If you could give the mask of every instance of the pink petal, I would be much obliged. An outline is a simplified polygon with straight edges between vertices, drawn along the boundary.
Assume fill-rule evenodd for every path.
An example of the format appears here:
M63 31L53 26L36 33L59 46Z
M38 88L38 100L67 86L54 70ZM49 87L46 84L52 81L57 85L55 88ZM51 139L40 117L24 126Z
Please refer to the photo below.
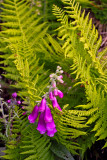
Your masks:
M15 91L12 95L13 98L16 98L17 97L17 93Z
M46 127L44 119L44 113L45 112L41 113L39 119L37 129L41 134L44 134L46 131Z
M38 116L38 113L39 107L36 105L33 110L31 114L28 116L28 121L29 119L30 123L34 123Z
M46 105L46 107L44 119L46 123L48 122L52 122L52 116L50 108Z
M58 77L61 79L64 77L61 75Z
M48 131L47 130L47 135L51 137L53 137L56 132L57 132L56 128L52 129L54 130Z
M52 83L52 87L55 88L56 86L56 82L54 80Z
M39 111L40 112L44 112L45 110L46 104L46 100L47 99L43 98L40 104Z
M23 112L22 115L26 115L27 112Z
M49 96L50 100L53 100L54 98L52 91L49 93Z
M11 103L11 99L9 99L8 101L7 99L7 103Z
M16 104L19 104L20 106L21 102L20 100L16 102L18 103Z
M58 96L58 89L54 89L54 96Z
M56 92L58 92L58 96L61 98L63 98L63 92L59 90Z
M64 82L61 78L60 81L59 79L60 83L64 83Z
M46 129L49 131L53 130L56 126L52 117L52 122L50 122L46 123Z
M55 107L59 109L61 112L62 110L59 105L55 96L53 100L52 101L52 102L54 109Z

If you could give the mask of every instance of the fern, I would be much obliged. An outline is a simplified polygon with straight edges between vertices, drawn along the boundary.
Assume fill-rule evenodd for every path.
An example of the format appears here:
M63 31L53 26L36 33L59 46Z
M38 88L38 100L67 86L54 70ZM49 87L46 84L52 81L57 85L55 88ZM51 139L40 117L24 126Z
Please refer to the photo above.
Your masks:
M65 6L65 10L64 11L58 7L54 5L53 10L54 13L59 21L61 21L62 26L58 28L59 32L59 36L63 43L62 47L65 51L65 57L69 57L73 59L73 61L72 70L75 71L71 74L76 74L76 79L80 78L82 83L84 84L86 91L87 101L90 102L90 109L88 111L90 118L86 124L90 124L94 123L95 127L94 126L93 131L97 131L96 132L95 136L99 137L99 139L105 139L107 134L106 116L106 99L107 99L105 95L104 90L106 90L107 85L106 76L103 69L102 65L97 57L97 52L100 46L101 42L101 36L98 40L98 31L96 30L94 25L92 25L92 21L88 19L89 15L85 16L84 18L85 13L84 11L81 15L81 8L77 2L76 4L74 0L61 0L68 6ZM88 105L87 103L87 105L82 105L77 107L79 107L85 109L87 109ZM103 83L99 85L100 80L105 82L103 85ZM72 21L70 21L70 18L72 18Z
M29 9L29 4L28 4L23 1L18 1L12 0L11 2L9 1L5 1L1 4L4 6L1 17L4 22L2 24L1 22L2 28L2 33L1 37L3 41L4 45L8 43L8 46L5 48L7 48L5 52L8 52L8 54L2 55L0 56L5 59L4 60L2 63L3 63L6 65L10 64L12 65L10 66L15 66L10 62L13 61L17 55L17 45L15 44L19 43L19 41L23 41L24 46L20 43L20 52L26 52L23 54L27 54L24 56L29 57L29 55L36 58L35 53L35 52L37 53L39 49L38 48L40 39L43 37L46 32L47 28L48 28L45 23L40 24L41 18L39 17L35 14L33 14L33 8L31 9ZM11 75L13 79L13 77L11 73L11 69L7 68L5 69L8 70L9 76L7 75L8 78L11 78ZM15 70L18 76L18 74L16 70L15 67L14 67L14 72ZM13 76L16 77L16 75ZM28 27L29 25L29 29ZM24 51L23 49L24 48ZM7 58L8 57L10 58ZM30 58L29 59L30 61ZM35 60L36 62L36 59Z
M1 62L7 65L7 77L17 80L17 84L13 86L19 89L19 94L27 104L26 109L28 113L31 112L36 103L35 101L41 100L41 96L47 91L46 87L48 84L48 78L49 72L45 71L41 56L45 54L45 59L49 59L53 58L51 62L63 64L65 71L72 72L74 79L74 86L70 93L72 98L71 93L74 88L74 94L78 91L77 87L81 84L86 88L82 90L83 97L85 97L83 101L73 103L72 102L69 98L64 101L60 101L61 105L64 106L61 113L57 109L53 109L49 100L48 100L55 122L57 130L58 131L53 139L62 144L73 154L77 154L77 149L83 148L82 155L83 157L85 150L93 144L97 136L98 139L107 139L106 108L107 99L106 95L107 87L106 82L107 82L105 62L101 58L105 53L105 51L101 53L97 53L101 43L101 38L98 39L98 33L91 21L88 20L88 14L85 18L85 12L81 13L81 7L73 0L62 0L65 4L65 11L54 5L53 12L61 23L61 26L57 29L58 33L58 43L53 37L46 33L48 28L41 18L34 14L34 7L30 8L28 2L15 0L7 0L3 2L2 21L3 19L1 36L3 41L1 41L3 47L1 51L8 53L0 56L5 59ZM52 143L50 138L45 135L43 137L36 129L36 123L32 125L27 122L27 117L23 118L22 112L18 111L19 119L14 120L13 125L13 133L9 143L8 142L5 158L8 159L23 159L27 160L34 159L52 159L56 159L51 150ZM92 141L88 144L88 135L90 134ZM84 147L83 143L84 139L87 139L87 145ZM17 79L13 78L17 72ZM63 105L68 102L71 105ZM93 129L90 132L89 126ZM7 49L3 49L5 45ZM71 66L71 70L69 70L69 66ZM64 96L68 96L66 92ZM71 99L75 102L75 98ZM18 155L14 155L16 151ZM79 141L80 137L82 141ZM71 81L69 83L71 86Z
M54 158L52 152L50 150L51 143L49 138L45 136L40 135L38 131L35 129L36 125L32 125L28 123L27 117L23 117L22 112L21 110L18 110L17 113L19 117L15 118L13 122L13 128L11 138L9 142L8 141L7 150L5 151L3 151L7 154L3 156L5 159L15 159L19 158L20 160L29 159L45 159L52 159Z
M85 12L81 13L81 8L77 2L76 4L74 0L63 0L61 1L65 3L65 9L64 11L58 7L54 5L53 10L54 14L61 23L61 25L57 30L59 31L58 34L59 37L62 42L62 47L64 50L65 58L69 59L69 60L73 59L73 64L71 67L72 71L73 70L72 74L76 74L76 79L80 79L82 81L76 84L84 84L86 92L87 101L87 105L80 105L76 106L77 108L88 109L84 114L86 117L86 115L90 115L90 117L87 123L88 124L94 124L94 126L93 131L97 131L96 132L95 136L99 137L99 139L106 139L107 137L106 108L106 92L107 82L105 73L105 69L101 63L97 56L97 53L101 43L101 36L98 40L98 31L96 30L94 25L92 25L92 20L89 20L89 16L88 14L85 18ZM103 53L100 54L103 55ZM80 111L77 112L80 113Z

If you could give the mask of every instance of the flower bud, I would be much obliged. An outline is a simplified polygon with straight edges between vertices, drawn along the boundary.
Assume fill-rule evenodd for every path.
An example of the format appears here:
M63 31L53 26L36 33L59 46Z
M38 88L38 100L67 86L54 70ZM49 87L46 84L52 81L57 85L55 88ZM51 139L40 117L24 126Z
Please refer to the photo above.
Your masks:
M23 113L22 114L22 115L26 115L26 112L25 112ZM31 123L31 122L30 121L30 123Z
M54 80L52 83L52 87L55 88L56 86L56 82Z
M7 103L11 103L11 99L9 99L8 101L7 99Z
M13 98L16 98L17 97L17 93L15 91L12 95Z
M63 73L63 70L60 70L60 73Z
M52 91L49 93L49 96L50 100L53 100L54 98Z
M20 105L21 103L20 99L18 102L17 100L17 104Z
M52 75L51 73L49 77L52 78L53 78L55 74L53 73Z
M61 75L58 77L61 79L64 77Z
M60 83L64 83L64 82L60 77L59 75L57 78L57 79Z

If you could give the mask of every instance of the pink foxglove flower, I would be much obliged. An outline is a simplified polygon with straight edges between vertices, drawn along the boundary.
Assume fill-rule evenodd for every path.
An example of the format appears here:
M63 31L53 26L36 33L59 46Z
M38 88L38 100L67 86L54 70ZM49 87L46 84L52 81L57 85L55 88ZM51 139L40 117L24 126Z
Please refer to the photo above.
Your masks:
M54 96L58 96L58 89L54 89Z
M52 102L54 109L55 107L59 109L61 112L62 110L59 105L55 96L53 100L52 101Z
M8 101L7 99L7 103L11 103L11 99L9 99Z
M63 92L57 89L54 89L54 96L60 96L58 97L63 98Z
M51 137L53 137L56 132L57 132L56 128L55 128L52 130L47 132L47 135Z
M52 91L49 93L49 96L50 100L53 100L54 98Z
M16 98L17 97L17 93L15 91L12 95L13 98Z
M64 77L61 75L58 77L61 79Z
M62 81L62 76L60 76L62 75L58 76L58 78L57 78L60 83L64 83L63 79ZM61 77L61 78L60 79L60 77Z
M31 114L28 116L28 121L29 119L30 123L34 123L38 116L38 113L39 107L36 105L33 110Z
M56 86L56 82L54 80L52 83L52 87L55 88Z
M20 99L18 102L17 100L17 104L20 105L21 103Z
M40 112L44 112L45 110L46 104L46 100L47 99L43 98L40 104L39 111Z
M56 92L58 92L58 96L61 98L63 98L63 92L59 90Z
M46 123L46 129L49 131L53 130L56 126L52 117L52 122L50 122Z
M46 125L44 119L44 112L40 114L38 123L37 130L42 134L44 134L46 131Z
M44 119L46 123L48 122L52 122L52 116L50 108L46 105L46 107Z
M22 115L26 115L26 112L23 112Z

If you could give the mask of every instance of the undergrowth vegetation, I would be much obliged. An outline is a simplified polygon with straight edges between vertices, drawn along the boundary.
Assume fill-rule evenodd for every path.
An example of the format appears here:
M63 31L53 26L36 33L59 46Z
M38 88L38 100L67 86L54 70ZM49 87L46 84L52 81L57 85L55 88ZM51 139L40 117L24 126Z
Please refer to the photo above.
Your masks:
M23 101L24 112L20 106L15 105L14 110L16 111L12 113L13 120L12 118L10 129L11 129L11 133L6 141L6 148L4 158L14 160L20 159L21 160L49 160L66 159L74 160L73 156L78 153L83 160L87 148L90 148L92 144L99 140L105 140L105 145L102 147L107 147L107 70L107 60L102 58L107 53L107 48L100 52L98 51L100 47L102 40L101 36L99 36L97 31L92 23L92 19L89 20L89 14L85 15L85 11L82 11L79 3L74 0L61 0L58 7L53 1L49 1L42 3L35 4L30 1L20 0L5 0L2 4L1 21L2 19L1 25L0 40L1 50L0 48L1 67L5 72L4 76L13 81L11 86L18 90L18 95ZM48 91L49 79L49 75L55 71L57 66L61 66L63 70L63 77L64 83L57 82L58 88L64 93L64 97L62 99L58 98L58 102L62 110L61 112L57 108L53 108L49 99L47 99L48 104L53 116L57 131L53 137L50 137L45 134L40 134L37 128L37 120L34 124L29 123L28 118L37 102L42 100L44 94ZM51 6L53 14L50 14L50 10ZM46 4L48 5L48 9L46 10ZM2 126L5 122L1 122ZM1 137L5 135L4 135L0 134Z

